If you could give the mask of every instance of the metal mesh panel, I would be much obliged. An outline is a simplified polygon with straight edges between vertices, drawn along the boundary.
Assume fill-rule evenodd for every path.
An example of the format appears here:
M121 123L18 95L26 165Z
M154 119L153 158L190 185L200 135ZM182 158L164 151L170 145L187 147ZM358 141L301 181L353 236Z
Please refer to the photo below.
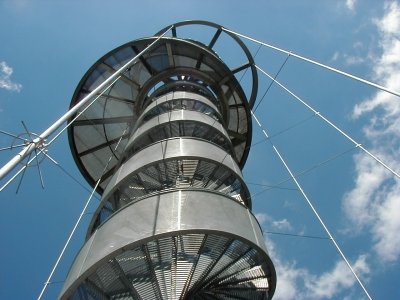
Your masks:
M204 160L200 159L174 159L158 161L139 170L135 173L130 175L128 179L121 183L112 196L104 202L107 207L100 210L92 232L100 225L110 217L113 212L129 203L137 201L146 196L152 193L175 188L195 188L211 190L230 196L234 200L244 204L250 196L244 183L240 180L235 172L216 162Z
M234 257L237 259L234 264L228 266L223 269L223 271L218 274L218 277L223 279L227 278L231 278L233 277L244 270L247 270L257 265L262 263L262 261L256 261L257 257L254 249L249 249L251 250L247 251L239 258L235 255L230 257Z
M164 84L158 87L153 93L149 94L148 98L150 102L157 98L165 95L171 92L177 92L181 91L194 93L194 94L203 96L209 100L219 108L220 104L210 87L201 80L193 78L187 78L186 76L180 77L182 76L177 76L177 80L171 81Z
M243 255L251 249L246 245L238 241L233 241L225 251L226 255L222 256L218 261L211 271L207 276L205 280L208 282L212 282L212 280L218 276L218 274L229 268L231 265L235 264L237 260L239 260L242 256Z
M69 299L209 299L265 299L269 288L268 279L268 268L262 264L254 265L262 261L260 253L253 248L239 240L232 240L228 237L212 234L186 234L156 239L134 249L125 252L107 261L96 270L88 279L84 281Z
M121 74L121 78L103 95L94 95L100 98L74 122L69 130L70 143L76 160L82 172L93 186L101 174L94 164L89 163L94 160L90 158L83 159L80 154L82 150L79 144L84 137L90 138L83 126L101 125L102 129L98 140L85 145L86 150L90 152L85 155L92 156L91 152L101 151L108 147L107 143L121 136L127 126L130 131L137 120L142 109L156 98L149 96L154 88L164 89L169 92L173 91L174 87L184 91L192 92L203 95L216 102L218 109L229 109L230 118L224 122L235 132L242 134L243 141L237 144L249 145L248 132L249 113L247 109L247 99L239 83L228 67L209 48L195 42L178 39L163 38L158 44L145 54L133 65ZM130 42L108 53L93 65L81 80L74 94L71 106L79 102L125 63L146 47L153 39L149 38ZM221 116L219 112L198 101L183 99L176 99L163 110L184 109L199 111L209 115L222 122ZM241 146L235 150L242 167L247 155L246 147ZM117 160L110 163L110 168L116 166L124 147L112 151ZM100 155L96 155L101 157L96 164L103 168L109 156L105 159ZM104 146L97 149L100 140L104 141ZM99 189L100 193L106 186L102 184ZM162 112L158 111L155 116Z
M123 293L113 294L115 295L110 295L110 300L136 300L135 298L131 296L128 292L121 292Z
M213 235L206 236L206 238L203 251L200 255L196 268L193 273L193 277L189 288L192 289L195 284L199 285L199 282L203 282L204 278L210 273L218 262L222 257L226 250L233 241L225 237L221 237Z
M172 259L172 254L174 241L172 237L170 238L165 238L161 240L152 241L147 244L147 248L150 254L151 252L150 259L154 269L154 273L159 286L160 291L163 299L171 299L171 283L172 279L171 274L168 270L169 270L169 263Z
M135 139L133 145L126 152L126 156L129 157L144 148L155 143L172 138L181 137L192 137L207 141L222 148L229 153L232 153L232 145L230 140L222 132L208 124L192 121L179 120L166 123L164 123L152 128Z
M164 102L156 106L152 109L147 112L143 117L143 122L148 121L153 118L164 113L176 110L180 110L184 109L187 110L200 112L209 116L222 123L222 118L220 114L215 110L211 107L201 101L189 99L174 99L168 102Z
M74 300L82 300L80 299L89 300L108 300L109 298L94 284L89 280L87 280L85 284L78 287L75 292L69 299Z
M122 290L124 287L123 283L119 280L119 271L116 267L115 264L109 263L110 264L105 264L99 267L96 272L92 281L96 283L96 279L98 280L99 286L103 289L105 293L113 293L113 292Z
M246 96L236 77L236 71L230 69L218 56L210 45L178 38L174 26L172 38L164 37L121 74L116 82L106 90L90 108L87 103L81 109L89 108L68 128L71 148L80 170L92 186L101 177L98 192L106 191L91 223L88 236L91 241L83 247L70 273L62 299L110 299L121 300L144 299L267 299L271 287L271 294L275 287L275 271L261 243L261 232L247 210L252 207L249 192L243 181L240 169L244 166L251 143L251 118ZM108 53L92 66L77 87L71 105L78 103L119 68L149 45L156 38L149 38L130 42ZM249 65L253 72L253 88L257 87L255 66L249 58ZM89 235L108 219L110 219L94 236ZM246 47L241 45L247 57L251 57ZM250 105L254 102L256 94L252 92ZM190 211L191 205L203 214ZM215 42L223 27L215 36ZM110 158L110 164L104 169Z

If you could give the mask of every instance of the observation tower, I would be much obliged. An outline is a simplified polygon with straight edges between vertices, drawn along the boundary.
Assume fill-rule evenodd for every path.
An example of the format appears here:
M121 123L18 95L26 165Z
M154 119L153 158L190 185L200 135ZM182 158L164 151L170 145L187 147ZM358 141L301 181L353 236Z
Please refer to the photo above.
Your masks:
M84 245L76 256L60 295L61 299L271 299L275 291L276 281L275 269L269 257L260 226L251 211L251 199L241 171L245 164L250 148L252 132L251 109L255 101L258 85L257 73L251 53L237 36L224 32L241 50L248 61L238 68L230 69L213 48L222 33L222 26L202 21L186 21L166 27L153 37L139 39L120 46L103 56L89 69L80 82L73 96L71 108L95 91L93 101L82 104L78 112L70 118L69 141L76 162L85 179L103 196L91 220ZM214 34L208 45L179 35L179 31L192 26L214 30ZM236 75L245 69L251 75L250 92L247 97ZM103 90L96 89L111 75L114 79Z

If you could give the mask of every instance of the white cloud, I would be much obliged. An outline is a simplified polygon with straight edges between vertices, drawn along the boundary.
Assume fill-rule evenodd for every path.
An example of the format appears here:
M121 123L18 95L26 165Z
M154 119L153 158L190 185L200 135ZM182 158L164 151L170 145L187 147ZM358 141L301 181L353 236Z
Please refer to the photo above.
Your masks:
M13 70L10 66L8 66L6 62L2 61L0 63L0 87L1 89L5 89L9 91L14 91L18 92L22 89L22 85L21 84L12 82L11 77Z
M368 57L356 55L349 55L345 53L341 53L337 51L336 51L331 58L331 61L334 62L341 62L348 66L355 65L359 65L365 62ZM363 47L357 47L361 49Z
M387 12L383 17L382 19L377 21L379 27L381 31L385 34L395 34L395 35L399 34L400 24L400 12L398 3L396 1L392 1L385 4L385 8Z
M272 224L272 226L280 230L283 230L288 231L292 230L292 225L290 223L287 219L283 219L281 220L273 221Z
M356 49L363 48L364 46L362 42L360 41L356 41L355 43L354 41L353 48Z
M273 300L285 300L326 299L330 299L344 292L347 294L351 294L351 289L356 283L356 279L344 261L340 260L335 263L332 269L320 274L315 274L305 268L298 267L295 261L288 262L283 260L279 255L275 245L271 240L267 240L266 243L268 250L277 272L277 286ZM360 255L352 266L358 276L367 277L370 272L370 268L368 264L366 255Z
M358 1L356 0L346 0L345 4L348 9L350 10L354 10L356 2Z
M365 62L365 58L360 56L350 55L344 55L344 59L346 64L349 65L357 65L361 64Z
M260 224L261 225L262 225L266 222L271 219L267 214L263 213L256 213L254 214L256 218Z
M343 260L339 260L332 269L322 274L317 276L313 275L307 276L305 280L305 284L307 289L307 299L330 299L338 293L351 287L356 283L355 277L350 270L347 265ZM360 255L352 267L358 276L362 275L365 276L370 273L370 269L366 261L367 257L366 255Z
M293 229L291 224L290 223L286 218L281 220L276 220L272 218L272 217L265 213L256 213L254 214L260 225L265 225L268 227L272 227L275 229L285 231L285 232L290 231Z
M386 261L393 261L397 260L400 254L400 236L399 232L400 228L400 186L398 184L390 188L388 192L384 194L386 198L382 205L378 207L377 214L377 220L373 227L373 233L377 240L375 247L376 252Z
M388 176L388 172L371 159L363 154L359 154L354 156L356 163L356 170L355 187L350 192L346 194L343 202L345 211L347 215L358 227L358 229L362 229L367 225L374 221L376 208L380 204L376 197L379 188L387 177Z
M343 206L347 216L359 229L366 228L371 232L375 250L380 260L388 262L397 261L400 257L400 198L400 180L370 158L363 154L354 155L356 171L354 188L345 195L343 202ZM400 150L400 98L393 95L380 91L353 107L353 117L358 118L362 116L367 116L369 121L363 128L363 132L371 145L369 150L394 169L399 171L400 167L398 154ZM382 18L374 21L380 33L379 46L380 54L374 57L375 66L373 70L376 79L380 84L396 91L400 91L400 6L395 0L385 4L385 12Z
M270 240L266 236L266 245L270 256L272 260L276 270L277 276L277 285L273 300L289 300L296 299L301 300L300 287L305 276L307 276L309 272L305 269L297 267L295 261L291 262L285 261L280 257L279 252L276 248L275 244Z
M331 59L331 61L337 61L339 58L340 54L337 50L333 55Z
M301 290L302 280L308 275L308 271L301 268L297 268L295 263L288 263L282 262L278 260L274 260L276 271L279 276L277 280L277 286L273 300L278 300L305 299L302 295Z
M273 300L285 300L326 299L330 299L342 293L351 294L352 288L356 283L356 279L344 261L340 259L335 263L331 269L326 271L321 274L317 274L306 268L299 267L296 261L284 260L274 242L266 236L265 241L269 254L274 264L277 275L277 286ZM287 219L275 220L267 214L263 213L256 213L255 215L260 223L262 225L283 230L293 230L292 226ZM358 276L367 277L370 272L366 255L360 255L352 266Z

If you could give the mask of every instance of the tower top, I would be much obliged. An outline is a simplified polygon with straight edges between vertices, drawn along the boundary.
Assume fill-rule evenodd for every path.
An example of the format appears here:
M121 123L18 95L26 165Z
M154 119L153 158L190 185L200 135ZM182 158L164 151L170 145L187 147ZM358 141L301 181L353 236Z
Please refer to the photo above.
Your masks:
M225 31L223 27L217 24L205 21L183 21L164 28L153 37L140 39L129 42L109 52L97 61L82 78L76 89L71 102L71 107L78 103L101 83L143 50L164 32L171 28L171 36L162 38L127 68L113 84L103 92L96 95L98 99L89 107L85 106L81 108L82 113L69 128L69 142L75 160L81 172L92 186L102 176L97 192L102 193L120 162L129 137L144 109L150 105L153 99L171 91L187 91L187 87L206 98L221 111L222 122L226 125L234 149L234 157L241 168L245 165L251 142L251 117L249 112L256 99L258 84L257 72L252 55L244 44L237 36ZM215 52L219 39L228 39L241 53L243 60L233 67L228 66L221 58L223 51ZM249 91L245 93L237 76L243 74L247 71L250 77ZM197 32L205 40L196 41L184 35L189 31ZM119 147L115 151L115 145L121 140ZM233 49L221 49L229 52Z

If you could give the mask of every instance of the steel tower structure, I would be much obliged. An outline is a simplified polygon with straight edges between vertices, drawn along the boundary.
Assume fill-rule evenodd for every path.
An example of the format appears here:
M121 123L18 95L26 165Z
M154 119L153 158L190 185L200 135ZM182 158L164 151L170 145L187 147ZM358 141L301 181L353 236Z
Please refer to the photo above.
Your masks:
M241 173L250 149L251 137L251 111L257 92L257 74L252 56L244 44L234 34L227 34L239 47L248 61L237 69L230 69L212 48L222 33L222 27L213 23L201 21L188 21L172 25L172 36L162 38L119 76L117 80L89 108L85 104L80 110L86 109L73 123L69 130L70 145L77 164L84 176L102 195L102 199L90 223L85 244L76 256L60 295L60 299L272 299L276 283L276 274L265 245L260 226L251 211L251 198ZM166 28L153 37L132 41L113 50L97 61L87 72L76 89L71 105L75 105L118 69L153 42ZM177 31L195 24L216 31L208 45L190 39L178 37ZM251 91L248 100L235 74L246 69L251 73Z

